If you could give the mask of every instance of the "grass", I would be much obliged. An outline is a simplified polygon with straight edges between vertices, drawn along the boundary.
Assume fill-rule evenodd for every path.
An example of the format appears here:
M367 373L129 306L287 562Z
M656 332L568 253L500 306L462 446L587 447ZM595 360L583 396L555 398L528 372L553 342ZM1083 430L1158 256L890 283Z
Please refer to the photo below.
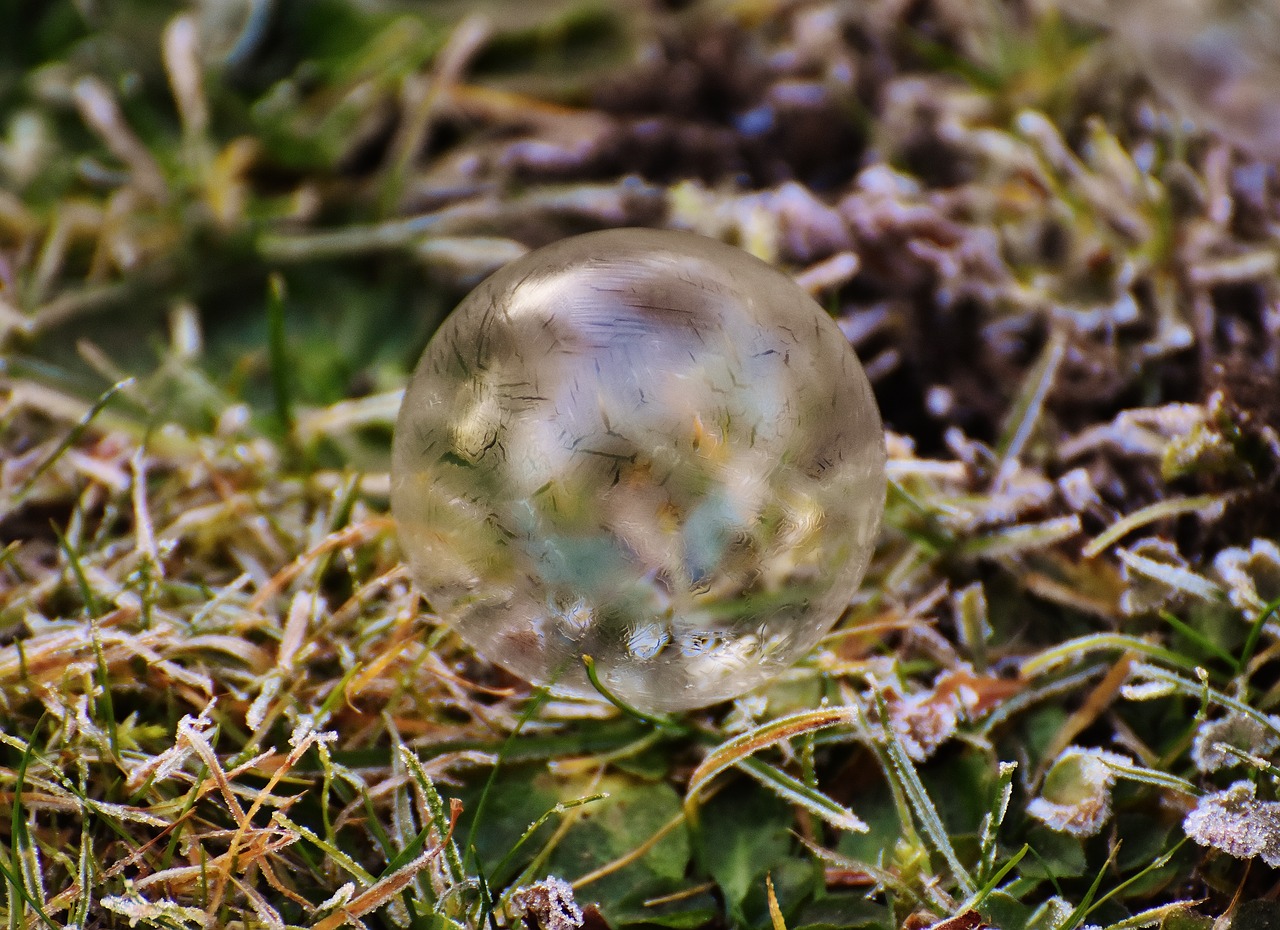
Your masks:
M905 21L883 5L699 3L682 10L583 4L214 3L0 4L0 914L5 926L537 927L958 928L1195 927L1276 919L1279 626L1276 218L1275 172L1173 118L1111 37L1029 6L924 5ZM387 510L389 443L400 388L433 328L476 280L521 251L581 230L620 225L676 225L737 242L814 284L867 363L889 429L891 490L881 539L861 596L818 650L755 697L671 718L538 693L475 656L429 613L406 577Z

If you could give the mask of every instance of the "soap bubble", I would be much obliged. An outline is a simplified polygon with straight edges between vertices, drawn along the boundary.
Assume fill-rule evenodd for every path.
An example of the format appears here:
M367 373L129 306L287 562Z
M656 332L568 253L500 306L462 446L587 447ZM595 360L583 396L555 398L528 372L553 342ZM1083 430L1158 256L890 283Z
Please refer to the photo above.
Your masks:
M524 678L573 694L594 694L582 657L593 656L602 686L642 710L672 710L706 705L757 687L803 655L842 615L867 565L884 503L885 450L879 414L863 370L835 323L787 276L734 247L683 232L625 229L581 235L531 253L498 271L469 295L432 338L404 397L394 441L392 504L413 576L437 614L483 655Z

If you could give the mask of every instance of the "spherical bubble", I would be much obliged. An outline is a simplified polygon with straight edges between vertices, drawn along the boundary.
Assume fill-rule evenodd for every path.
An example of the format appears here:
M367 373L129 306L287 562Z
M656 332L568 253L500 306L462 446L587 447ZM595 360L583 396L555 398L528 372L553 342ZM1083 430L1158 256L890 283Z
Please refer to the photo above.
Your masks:
M785 274L731 246L687 233L626 229L581 235L531 253L498 271L469 295L434 335L406 392L394 435L392 504L413 576L435 611L485 657L532 681L577 694L593 694L582 656L592 656L604 688L643 710L670 710L701 706L753 689L799 658L836 622L862 578L875 539L885 494L885 449L879 413L863 370L833 320Z

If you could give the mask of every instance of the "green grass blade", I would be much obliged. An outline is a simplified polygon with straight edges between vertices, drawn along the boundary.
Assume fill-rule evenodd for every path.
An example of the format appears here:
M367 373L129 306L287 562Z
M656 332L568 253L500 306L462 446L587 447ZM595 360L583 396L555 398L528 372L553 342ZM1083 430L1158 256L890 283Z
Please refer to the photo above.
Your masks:
M1007 813L1012 794L1012 780L1017 768L1017 763L1000 762L996 785L991 804L983 819L981 830L978 882L988 882L995 867L998 835Z
M1007 420L1007 424L996 445L996 451L1005 462L1017 461L1031 436L1043 409L1044 402L1052 386L1066 349L1066 333L1060 329L1054 332L1024 380Z
M415 782L423 794L431 821L423 833L425 835L433 827L444 846L445 861L453 884L461 884L465 876L461 856L450 832L450 821L441 795L416 754L407 747L400 745L400 752ZM404 858L405 863L414 857L402 852L396 859ZM385 874L395 871L390 864ZM397 868L404 863L395 864Z
M589 655L583 655L582 662L590 682L599 694L628 716L658 728L680 734L687 732L685 727L668 717L648 714L639 710L612 693L599 679L594 658Z
M1237 673L1242 669L1241 660L1218 645L1202 633L1187 624L1167 610L1160 610L1158 614L1162 620L1208 655L1214 656L1225 662Z
M1024 844L1020 850L1012 856L996 871L989 877L978 891L960 910L978 909L990 894L996 890L1005 878L1021 861L1031 850L1029 845Z
M289 355L285 322L285 281L279 273L273 273L269 278L267 307L268 321L268 349L277 425L284 437L293 437L295 423L291 385Z
M1255 652L1262 632L1268 620L1280 611L1280 597L1268 603L1251 626L1242 651L1238 666L1241 670L1247 666Z
M848 708L831 707L797 713L773 720L729 740L710 752L692 774L686 793L686 806L693 803L700 791L719 774L760 750L797 736L834 726L851 723L852 719Z
M1184 836L1171 848L1138 872L1128 878L1091 904L1081 916L1081 920L1086 919L1106 902L1154 871L1164 867L1190 839Z
M976 883L962 863L950 841L948 832L939 815L897 733L887 724L889 713L882 694L877 691L876 698L882 726L882 736L880 740L891 764L891 771L901 785L920 824L921 828L935 850L943 857L965 897L973 897L977 891Z
M852 832L868 832L870 827L847 808L841 805L819 790L808 785L774 766L754 758L747 758L737 763L737 767L748 774L779 797L819 817L836 828Z
M119 392L135 383L135 379L131 377L117 382L100 395L88 411L40 463L15 492L13 500L15 504L23 500L38 479L70 448L78 441L93 421Z
M1110 847L1107 859L1103 865L1097 872L1089 888L1083 897L1061 926L1061 930L1073 930L1082 924L1087 914L1091 912L1099 889L1104 878L1113 865L1117 856L1120 845L1118 841Z

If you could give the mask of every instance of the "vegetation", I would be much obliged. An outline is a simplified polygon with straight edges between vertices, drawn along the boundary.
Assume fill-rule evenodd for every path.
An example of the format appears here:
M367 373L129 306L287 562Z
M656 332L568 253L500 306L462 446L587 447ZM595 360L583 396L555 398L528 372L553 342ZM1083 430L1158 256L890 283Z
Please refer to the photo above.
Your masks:
M201 4L0 0L0 911L6 926L535 927L1015 928L1272 926L1280 858L1280 547L1280 290L1280 188L1275 169L1187 126L1145 82L1121 38L1032 1L595 3L208 0ZM474 656L434 619L403 571L387 506L390 433L402 384L435 325L475 281L524 250L588 228L678 226L735 242L790 271L832 309L865 361L890 431L890 491L883 536L861 596L820 649L762 693L678 718L647 718L536 692Z

